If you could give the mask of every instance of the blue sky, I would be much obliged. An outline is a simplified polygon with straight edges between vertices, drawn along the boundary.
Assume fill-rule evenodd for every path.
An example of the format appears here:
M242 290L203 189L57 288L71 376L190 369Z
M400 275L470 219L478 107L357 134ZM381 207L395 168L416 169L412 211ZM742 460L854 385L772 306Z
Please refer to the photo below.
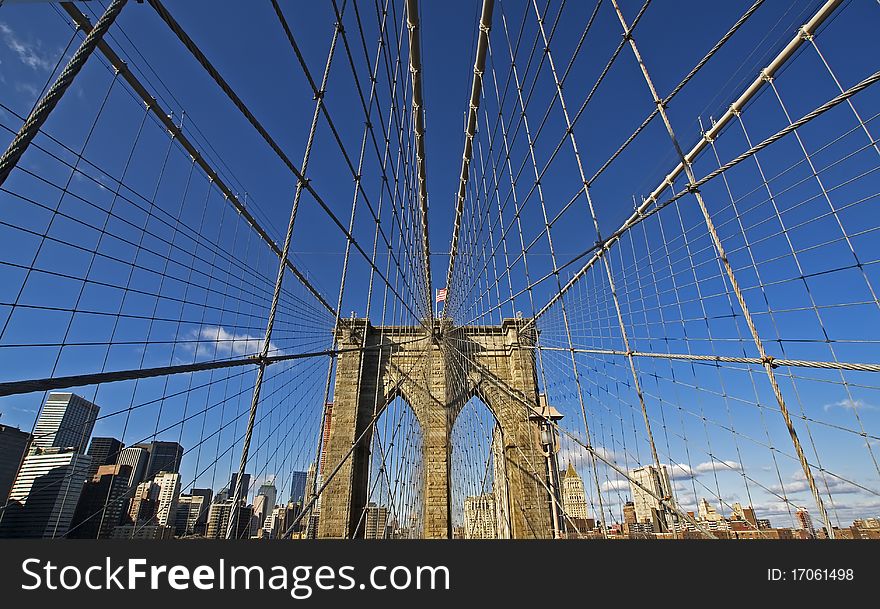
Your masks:
M86 67L46 126L38 144L5 186L0 213L2 239L0 369L4 380L173 363L253 353L259 345L275 272L273 257L150 116L112 74L96 57ZM776 357L878 363L877 246L877 154L846 103L798 131L837 210L834 214L791 135L760 153L707 184L702 190L768 351ZM710 366L643 358L636 362L656 440L688 506L703 496L754 503L784 523L788 513L774 492L812 508L765 373L753 365ZM694 199L687 196L633 230L610 255L625 324L634 350L755 357L754 345L720 269ZM111 42L276 240L282 242L296 181L148 6L130 3L112 32ZM124 435L127 445L152 434L179 438L188 451L183 472L198 485L223 486L236 462L253 373L235 369L183 377L85 388L109 416L95 433ZM169 2L168 8L299 167L315 101L269 3ZM433 288L445 284L479 7L477 2L424 2L421 10ZM872 493L837 480L830 483L842 523L879 510L880 473L867 448L880 434L880 399L871 373L777 369L778 378L811 459L817 450L824 468L872 489ZM668 106L670 120L685 150L720 115L821 3L768 1ZM0 11L1 142L7 143L47 82L73 33L53 6L6 4ZM271 369L255 469L280 478L312 460L326 375L325 361L303 360ZM667 95L747 8L747 2L705 3L651 3L635 34L659 94ZM646 435L625 358L580 354L578 365L595 443L628 468L647 460ZM625 48L574 129L587 176L592 176L655 107L629 48ZM662 123L657 118L590 187L602 235L614 231L678 161ZM878 4L867 0L851 0L825 25L816 42L844 89L876 71ZM526 26L517 61L521 79L534 89L527 114L534 134L556 90L546 64L526 64L536 32L532 5L498 3L489 65L503 86L511 68L502 17L513 41L524 18ZM346 239L306 194L292 239L295 258L335 306ZM623 349L604 268L596 266L566 298L576 348ZM272 350L305 352L327 348L333 320L288 276ZM773 81L793 120L840 92L814 49L805 47ZM570 112L578 108L621 39L620 23L605 1L563 87ZM322 118L309 170L312 185L346 224L354 191L351 174ZM788 123L774 92L765 88L743 113L715 142L721 163L770 136ZM343 49L335 57L324 102L351 156L357 158L365 121ZM529 162L518 185L522 229L532 281L553 269ZM289 11L291 26L315 79L322 73L334 20L330 3L313 3L309 11ZM584 434L568 353L546 351L542 383L573 434ZM367 312L368 265L354 254L341 310L387 323L413 323L403 306L384 308L378 287ZM581 253L597 239L582 195L551 230L558 265ZM574 158L566 142L541 181L547 210L553 217L581 187ZM594 4L566 3L551 47L558 70L568 64ZM351 4L344 19L360 77L369 72L379 28L373 3L358 3L368 49L362 51ZM459 310L463 318L495 323L500 315L476 295L496 280L490 265ZM40 397L28 394L0 401L4 423L31 428ZM539 164L545 163L565 133L557 103L534 145ZM381 161L368 146L362 184L372 205L379 206ZM558 306L538 323L545 346L568 347ZM880 92L875 86L853 97L853 105L874 135ZM362 199L356 217L354 237L371 250L375 226ZM463 247L480 264L500 235L497 225ZM488 75L480 124L495 120L499 105ZM464 224L472 228L487 201L471 192ZM497 164L500 138L488 153L490 129L480 128L478 151ZM528 147L521 128L510 142L516 172ZM557 290L552 278L536 287L532 295L537 309ZM693 164L698 179L719 166L711 150ZM383 64L377 100L385 121L390 92ZM528 284L522 260L509 271L514 293ZM411 276L390 267L389 277L414 307L405 283ZM587 482L591 477L581 450L565 444ZM533 312L525 293L501 313ZM610 504L619 480L602 468ZM516 108L512 89L500 103L507 118ZM509 179L500 164L499 197L508 197ZM71 277L25 272L33 263ZM621 7L630 21L641 6L628 0ZM473 164L472 185L492 177ZM110 313L73 316L66 309L77 308ZM58 349L62 341L102 343ZM560 6L553 1L546 22L553 23ZM87 273L109 285L77 281ZM64 198L46 180L68 187ZM72 154L85 144L84 163ZM96 243L106 255L91 260ZM515 227L507 242L519 248ZM513 203L501 215L511 223ZM108 221L101 209L118 210Z

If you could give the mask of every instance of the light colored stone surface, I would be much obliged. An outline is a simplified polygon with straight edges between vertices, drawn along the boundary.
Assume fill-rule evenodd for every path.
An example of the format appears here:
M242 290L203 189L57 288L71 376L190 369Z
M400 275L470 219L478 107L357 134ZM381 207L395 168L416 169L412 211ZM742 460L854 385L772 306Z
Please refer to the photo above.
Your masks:
M345 320L338 334L341 349L365 344L376 349L340 354L337 364L331 430L328 443L325 478L340 462L344 463L322 495L319 538L347 538L363 536L363 522L358 522L367 500L370 467L371 421L398 395L410 403L422 429L424 468L423 513L423 536L427 538L450 538L450 439L456 415L470 398L477 395L490 409L502 429L511 517L511 538L551 538L545 462L541 451L537 425L529 420L527 404L538 406L538 393L532 336L518 331L527 320L505 319L502 325L452 329L447 325L442 333L437 324L433 339L420 327L372 327L366 319ZM359 437L350 458L345 458ZM510 396L512 390L520 399Z

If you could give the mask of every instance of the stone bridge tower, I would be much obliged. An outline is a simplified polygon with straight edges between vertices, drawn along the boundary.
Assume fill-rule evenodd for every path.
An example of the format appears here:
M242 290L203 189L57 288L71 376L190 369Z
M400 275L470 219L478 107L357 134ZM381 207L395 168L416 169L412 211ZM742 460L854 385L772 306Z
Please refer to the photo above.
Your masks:
M500 427L504 465L496 471L506 471L508 503L504 512L510 515L509 531L512 538L552 538L546 463L535 418L538 402L533 330L521 331L527 319L505 319L501 325L453 328L448 322L436 322L431 336L425 328L396 326L374 327L365 319L344 320L337 334L339 349L367 347L342 353L338 358L330 433L326 448L325 477L342 461L343 465L322 494L318 536L322 538L362 538L364 523L360 517L368 499L372 423L392 400L400 395L412 407L423 433L423 535L427 538L451 538L452 525L450 511L450 466L452 429L459 412L471 397L478 396L489 408Z

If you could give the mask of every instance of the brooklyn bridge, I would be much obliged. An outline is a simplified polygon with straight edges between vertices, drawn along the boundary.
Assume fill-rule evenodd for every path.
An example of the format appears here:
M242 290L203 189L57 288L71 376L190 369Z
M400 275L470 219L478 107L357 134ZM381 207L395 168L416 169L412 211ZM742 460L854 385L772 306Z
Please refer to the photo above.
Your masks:
M879 3L874 0L709 3L648 0L489 0L443 3L396 0L213 2L97 0L90 2L0 3L0 442L0 537L69 538L829 538L880 537L880 171Z

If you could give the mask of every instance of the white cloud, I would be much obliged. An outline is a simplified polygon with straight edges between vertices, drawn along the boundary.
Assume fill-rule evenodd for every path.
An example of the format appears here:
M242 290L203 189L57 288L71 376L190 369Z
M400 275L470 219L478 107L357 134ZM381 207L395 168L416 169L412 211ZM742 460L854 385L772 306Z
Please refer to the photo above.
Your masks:
M681 463L664 464L668 470L670 480L685 480L694 478L701 475L714 472L717 473L741 471L742 467L740 463L730 460L714 460L700 463L693 467L687 464Z
M826 404L823 407L824 411L827 412L833 409L838 408L846 410L877 410L877 407L867 403L862 400L847 398L837 402Z
M43 50L41 42L38 40L32 44L22 41L6 23L0 22L0 37L9 49L16 54L21 62L32 69L48 71L54 67L54 63Z
M695 472L699 474L713 472L738 472L742 470L741 464L735 461L729 460L716 460L698 464L694 469Z
M630 485L629 481L626 479L619 479L617 480L606 480L605 482L601 483L600 487L603 492L612 492L629 491Z
M817 471L816 478L816 484L822 494L829 492L834 496L842 494L856 494L865 492L861 488L840 478ZM769 487L771 491L781 494L795 494L809 491L810 489L804 473L798 470L789 481L785 482L781 485L777 484Z
M23 93L27 95L32 98L37 98L40 92L37 87L29 83L21 82L17 82L14 87L16 92Z
M222 357L252 355L260 354L263 343L263 337L241 333L230 332L221 326L203 326L198 329L192 329L184 336L185 348L199 357ZM270 342L269 354L278 353L279 349L275 344Z

